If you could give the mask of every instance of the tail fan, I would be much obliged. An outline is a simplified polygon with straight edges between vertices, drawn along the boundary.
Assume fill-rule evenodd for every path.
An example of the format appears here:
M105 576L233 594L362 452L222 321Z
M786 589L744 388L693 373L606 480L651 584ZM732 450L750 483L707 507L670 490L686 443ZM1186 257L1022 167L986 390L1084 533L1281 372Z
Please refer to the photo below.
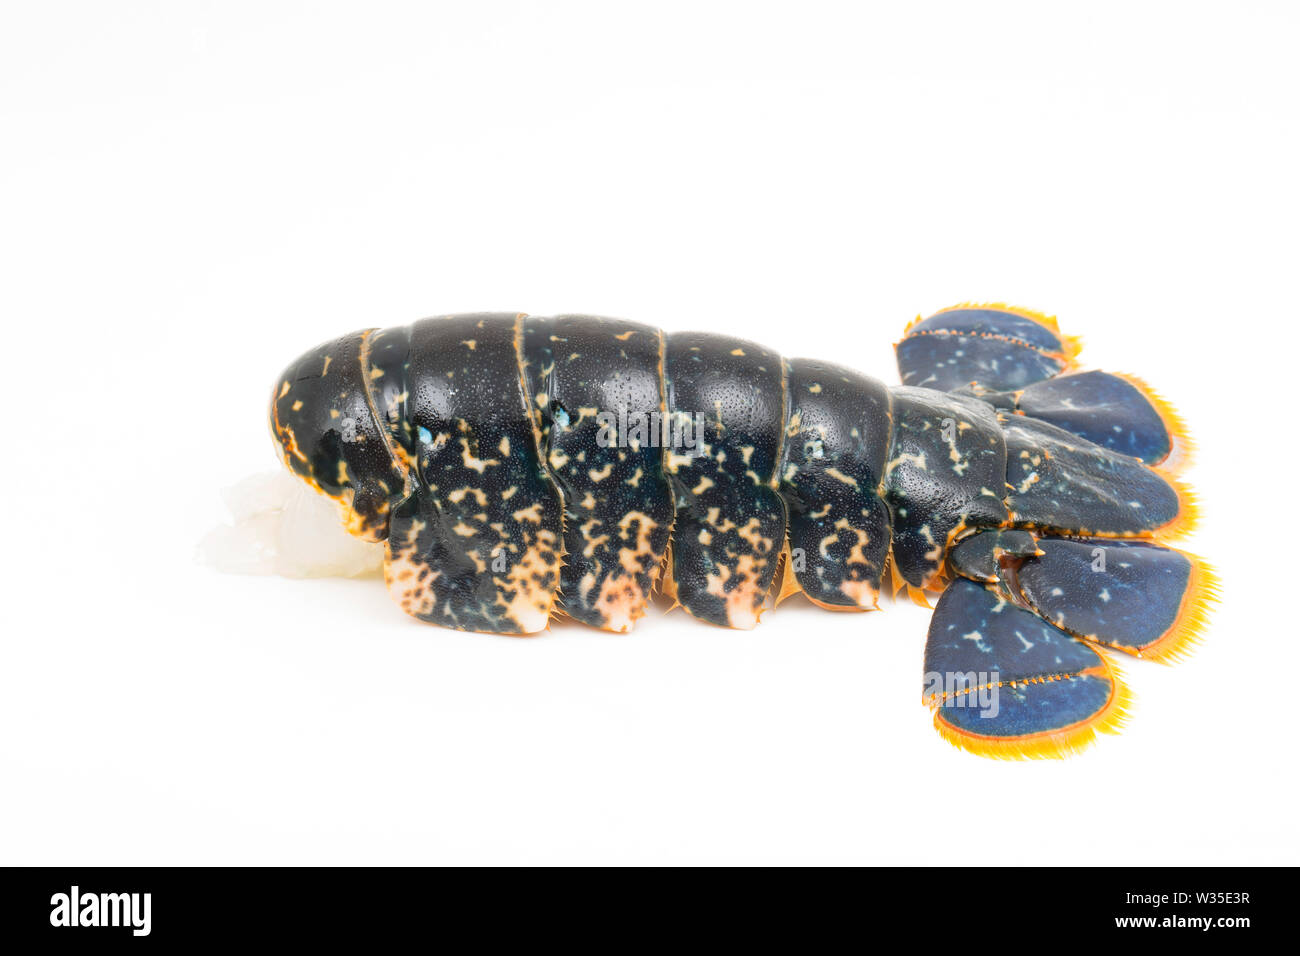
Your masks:
M1182 486L1130 456L1110 451L1053 425L1024 416L1002 414L1000 418L1006 443L1007 478L1007 504L1013 524L1020 527L1073 535L1108 537L1146 537L1160 530L1169 533L1186 528L1195 516L1194 503Z
M1043 538L1038 542L1042 555L1026 562L1018 571L1018 584L1027 601L1040 615L1075 636L1140 657L1172 661L1185 655L1197 642L1218 588L1213 571L1197 557L1150 542Z
M1056 376L1072 366L1078 342L1062 337L1053 318L1029 310L999 304L993 305L961 305L915 321L906 328L904 339L895 346L902 384L952 392L976 382L987 391L1013 391Z
M903 384L974 395L1002 410L1047 422L1105 448L1175 472L1189 464L1194 447L1177 412L1143 381L1133 376L1097 371L1077 371L1076 360L1080 347L1079 339L1062 335L1054 318L1026 309L1001 305L962 305L910 323L895 350Z
M1037 537L1023 531L995 529L967 537L949 556L949 569L956 576L939 600L927 639L925 699L935 710L935 726L949 742L976 753L1007 758L1067 756L1093 741L1098 734L1117 731L1129 699L1106 650L1164 662L1180 659L1194 647L1218 590L1212 569L1194 556L1148 541Z
M951 583L940 598L931 623L925 654L925 701L933 708L936 730L952 744L980 755L1011 759L1067 756L1089 745L1099 733L1115 733L1124 721L1129 695L1109 660L1087 643L1068 634L993 589L959 578Z
M1108 449L1131 456L1151 465L1165 462L1178 445L1187 446L1186 433L1175 413L1138 380L1101 371L1086 371L1062 376L1028 386L1016 398L1014 409L1020 413L1055 425Z
M985 755L1008 758L1063 757L1120 728L1129 699L1109 654L1115 652L1162 662L1178 660L1194 648L1218 591L1213 571L1200 559L1162 543L1187 532L1196 518L1195 500L1172 476L1189 461L1192 445L1177 414L1143 382L1129 376L1074 369L1077 342L1061 335L1053 319L1006 306L959 306L914 323L896 349L903 382L980 399L995 409L1006 446L1006 523L960 537L947 554L944 576L951 580L938 603L926 643L926 698L941 736L959 747Z

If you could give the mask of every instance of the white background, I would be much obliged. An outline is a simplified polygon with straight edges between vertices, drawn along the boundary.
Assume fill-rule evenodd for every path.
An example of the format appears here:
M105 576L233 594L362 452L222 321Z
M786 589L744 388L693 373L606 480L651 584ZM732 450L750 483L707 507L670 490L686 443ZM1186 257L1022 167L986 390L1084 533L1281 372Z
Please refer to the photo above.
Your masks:
M1300 863L1295 807L1295 402L1300 143L1295 8L1286 5L626 4L5 3L0 21L0 309L5 327L3 661L0 667L0 862L55 864L386 862ZM585 311L748 336L792 355L832 358L896 383L891 346L909 318L967 299L1004 299L1057 313L1065 331L1085 335L1087 364L1144 375L1180 407L1199 440L1203 530L1187 543L1221 569L1224 601L1196 658L1174 668L1133 661L1124 670L1139 699L1129 731L1068 762L995 763L959 752L938 738L918 697L927 612L904 603L862 616L783 605L750 634L654 615L625 637L560 626L534 641L452 633L406 619L376 581L311 581L223 576L194 563L195 542L223 516L218 489L276 464L264 419L270 384L289 359L343 331L465 310Z

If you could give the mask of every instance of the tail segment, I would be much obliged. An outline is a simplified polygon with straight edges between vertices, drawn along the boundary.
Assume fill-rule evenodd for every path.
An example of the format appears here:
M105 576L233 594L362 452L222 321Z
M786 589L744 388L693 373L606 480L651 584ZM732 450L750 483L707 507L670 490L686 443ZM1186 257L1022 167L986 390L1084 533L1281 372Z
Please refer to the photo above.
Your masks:
M1218 590L1213 572L1201 559L1162 544L1190 531L1196 512L1193 496L1171 476L1190 459L1191 443L1177 414L1139 379L1075 368L1078 341L1062 336L1054 320L1028 310L993 305L956 307L911 324L896 350L903 383L979 398L995 408L1006 446L1006 523L965 532L948 552L943 578L950 579L931 624L926 653L926 701L934 708L936 726L945 739L965 749L997 757L1064 756L1121 725L1128 697L1107 654L1112 651L1166 662L1181 658L1196 644Z
M391 597L411 615L450 628L506 634L531 634L545 630L554 608L564 549L564 496L542 464L534 422L523 411L523 386L515 346L518 317L512 313L484 313L424 320L411 326L409 357L390 374L401 376L407 418L416 439L413 456L419 478L413 493L392 510L385 574ZM485 416L483 409L504 411Z

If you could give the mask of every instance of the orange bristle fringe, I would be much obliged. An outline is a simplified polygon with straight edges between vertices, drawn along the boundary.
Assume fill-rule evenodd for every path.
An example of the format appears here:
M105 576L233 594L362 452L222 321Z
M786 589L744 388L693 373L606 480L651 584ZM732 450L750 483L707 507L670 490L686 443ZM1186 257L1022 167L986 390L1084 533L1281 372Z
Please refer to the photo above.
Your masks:
M1200 515L1199 501L1195 492L1179 479L1159 466L1152 468L1175 489L1179 503L1178 515L1170 523L1155 530L1154 537L1162 542L1180 539L1193 533L1199 525Z
M889 595L891 599L896 599L901 592L907 585L897 568L897 563L891 549L886 559L886 573L889 579Z
M984 303L967 301L953 306L938 310L934 315L960 310L973 309L984 309L1009 313L1034 322L1050 330L1059 336L1060 330L1056 316L1023 307L1001 302L988 302Z
M1112 373L1135 387L1152 405L1161 419L1167 431L1173 440L1171 452L1159 466L1172 474L1180 474L1192 465L1195 456L1196 445L1185 422L1174 406L1140 377L1124 373Z
M934 710L934 725L939 734L955 747L980 756L1010 760L1037 759L1062 759L1085 751L1103 734L1120 734L1132 708L1133 697L1114 663L1103 655L1103 666L1112 686L1111 696L1106 705L1094 716L1071 726L1054 731L1018 737L993 737L971 734L961 731L941 719L942 707Z
M1220 588L1219 579L1212 566L1197 556L1182 552L1192 563L1192 569L1179 611L1171 628L1154 643L1133 654L1143 659L1172 663L1186 659L1193 653L1201 641L1204 633L1209 624L1213 606L1219 602Z
M677 588L673 571L673 551L672 540L670 536L666 549L655 590L659 594L672 601L671 606L663 613L668 613L682 606L678 598Z
M787 538L778 560L778 565L768 597L772 602L770 607L775 608L790 597L803 593L791 567L791 549Z
M929 316L918 315L904 328L904 335L918 324L928 318L948 312L969 309L984 309L1007 312L1037 323L1060 336L1060 329L1055 316L1022 307L999 302L987 303L972 302L968 301L938 310Z
M880 609L878 604L873 607L864 607L853 605L833 605L819 600L804 594L803 596L811 603L821 609L829 611L840 612L865 613Z
M965 302L936 311L929 316L918 316L906 325L903 334L904 339L916 325L926 319L949 312L968 309L985 309L1004 312L1029 320L1053 332L1062 342L1062 351L1048 353L1060 359L1065 365L1059 374L1066 374L1078 367L1077 357L1082 350L1083 342L1081 337L1062 334L1055 316L1022 307L999 302L988 303Z
M799 595L821 609L838 612L866 612L880 609L879 604L880 592L873 594L873 606L867 607L856 605L837 605L824 602L805 593L799 584L791 565L791 550L787 540L778 559L778 565L772 583L766 596L763 611L775 609L791 596Z
M912 603L921 607L933 610L933 606L929 603L924 589L914 587L910 585L906 585L908 596Z

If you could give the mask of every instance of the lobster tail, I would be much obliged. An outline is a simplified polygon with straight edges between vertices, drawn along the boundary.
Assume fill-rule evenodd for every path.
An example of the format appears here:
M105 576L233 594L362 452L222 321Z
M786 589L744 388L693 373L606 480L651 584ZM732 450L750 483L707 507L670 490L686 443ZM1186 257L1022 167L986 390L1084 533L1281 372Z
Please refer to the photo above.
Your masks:
M1042 314L1000 305L966 305L912 323L896 350L904 385L893 388L833 363L783 357L747 340L581 315L534 317L512 313L456 315L344 336L305 354L280 378L272 406L272 427L289 469L340 504L350 532L387 543L385 578L394 600L416 618L458 629L504 634L536 634L558 615L609 631L625 632L644 614L657 584L696 619L731 628L753 628L765 606L798 592L828 610L874 609L885 577L923 604L925 591L944 588L928 633L925 696L942 736L961 747L997 757L1063 755L1120 726L1129 697L1108 654L1175 660L1193 645L1216 590L1209 567L1163 542L1187 530L1195 513L1191 496L1167 473L1190 446L1174 413L1136 378L1074 369L1078 345Z

